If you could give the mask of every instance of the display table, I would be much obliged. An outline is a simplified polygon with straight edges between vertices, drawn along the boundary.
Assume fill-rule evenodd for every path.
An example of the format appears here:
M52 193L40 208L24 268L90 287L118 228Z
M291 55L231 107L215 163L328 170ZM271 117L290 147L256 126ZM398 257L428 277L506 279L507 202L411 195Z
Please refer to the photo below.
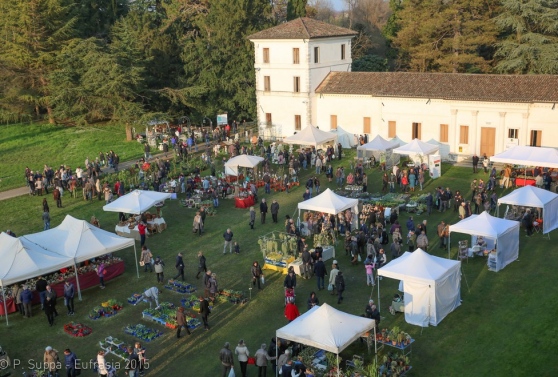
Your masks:
M517 177L515 182L517 187L520 187L528 185L531 186L535 186L536 184L536 183L535 179L529 179L521 178Z
M235 207L238 208L249 208L255 204L255 201L253 196L249 196L246 198L235 197Z
M95 271L91 271L84 274L79 274L79 281L81 290L93 287L99 285L99 277ZM109 281L125 272L125 265L123 261L122 261L109 265L105 267L105 273L104 280L105 282ZM59 282L61 283L51 284L52 289L57 293L58 301L59 306L63 304L64 288L64 281ZM17 307L13 298L9 298L6 302L8 313L12 313L17 311ZM38 291L33 291L33 304L40 304L40 297ZM68 281L72 283L77 293L77 285L75 276L68 278ZM0 302L0 315L5 315L3 302Z
M409 344L399 344L399 343L395 345L393 343L382 340L377 340L377 344L379 345L378 350L379 351L385 346L391 347L396 349L400 351L403 356L407 356L411 354L412 352L412 344L413 344L415 340L411 339Z
M323 246L322 249L323 247L322 259L324 262L330 259L334 259L335 257L335 250L334 246ZM313 251L312 249L311 252Z
M302 276L301 271L303 264L302 260L298 259L288 265L289 268L292 267L296 275Z
M140 236L137 224L133 229L131 229L127 226L122 226L116 225L115 228L115 233L121 237L132 238L138 241L140 240Z

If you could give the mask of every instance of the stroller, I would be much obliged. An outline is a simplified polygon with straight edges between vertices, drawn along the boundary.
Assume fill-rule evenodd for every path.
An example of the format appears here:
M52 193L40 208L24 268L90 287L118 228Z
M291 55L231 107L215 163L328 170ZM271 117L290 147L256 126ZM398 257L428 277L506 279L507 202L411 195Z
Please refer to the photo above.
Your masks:
M294 288L285 288L285 305L289 302L294 303L295 301L295 292Z

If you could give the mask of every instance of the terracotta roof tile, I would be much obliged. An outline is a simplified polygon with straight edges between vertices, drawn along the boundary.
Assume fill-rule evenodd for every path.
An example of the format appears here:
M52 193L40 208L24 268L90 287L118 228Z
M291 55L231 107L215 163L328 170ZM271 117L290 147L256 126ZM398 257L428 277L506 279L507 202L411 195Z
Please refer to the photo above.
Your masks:
M371 95L381 97L435 98L450 100L512 102L558 102L558 75L502 75L427 73L399 72L331 72L318 87L316 92L326 94L340 94Z
M305 17L293 20L268 29L263 30L249 36L248 39L309 39L331 37L357 35L355 31L313 19Z

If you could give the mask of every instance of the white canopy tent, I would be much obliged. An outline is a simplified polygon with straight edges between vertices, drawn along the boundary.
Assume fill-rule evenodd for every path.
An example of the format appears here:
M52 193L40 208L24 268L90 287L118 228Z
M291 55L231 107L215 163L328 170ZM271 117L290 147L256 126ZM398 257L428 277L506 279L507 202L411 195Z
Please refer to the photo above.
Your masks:
M400 159L399 154L394 154L393 150L401 145L396 140L389 141L385 139L379 135L378 135L369 142L361 146L357 146L357 156L361 158L374 156L377 161L381 162L383 156L385 156L386 163L389 165L394 165L399 163Z
M423 157L432 154L439 152L439 146L426 143L418 139L415 139L409 143L399 147L393 150L393 153L404 155L408 155L413 161L422 163L425 162L427 163L429 161L423 161Z
M337 360L339 365L339 354L353 342L368 332L375 328L375 320L346 313L336 309L327 304L314 307L287 325L277 330L275 335L279 338L296 342L337 354Z
M557 228L558 228L558 195L546 190L532 186L525 186L515 190L509 194L499 199L498 200L498 211L500 205L503 204L542 208L542 213L543 226L542 231L544 235Z
M102 207L104 211L115 212L120 212L139 215L148 210L156 204L170 198L172 194L153 191L135 190Z
M0 287L4 293L4 287L9 285L60 269L71 265L72 261L64 257L51 252L45 249L40 246L21 238L15 238L3 232L0 235L0 257L3 261L0 264ZM3 296L4 306L4 312L7 313L6 298ZM6 322L8 325L8 315L6 315Z
M449 160L450 148L449 144L440 142L434 139L431 139L427 141L427 143L433 145L437 145L439 148L439 153L443 161L444 160Z
M73 264L77 272L77 264L87 260L130 247L134 247L134 251L136 264L137 276L139 279L139 271L137 253L134 239L121 237L110 232L98 228L83 220L76 219L68 214L60 225L56 227L45 231L24 236L20 239L41 247L54 254L66 259L66 266ZM81 291L79 285L78 275L76 273L76 279L79 298L81 301ZM60 268L53 266L49 272Z
M348 149L352 148L356 145L355 136L355 135L348 132L341 127L337 125L337 129L333 129L329 132L337 136L337 142L341 144L343 148Z
M558 168L558 150L551 148L524 146L516 146L507 150L495 155L490 158L491 162L528 166L537 166L553 168Z
M460 221L456 224L449 226L449 238L451 242L451 232L467 234L475 237L480 236L492 240L497 252L495 271L499 271L512 262L518 259L519 251L519 237L520 223L516 221L497 218L492 216L485 211L479 215L473 215ZM449 257L449 245L448 247L448 259Z
M328 142L337 140L337 135L330 132L323 131L309 124L308 126L294 135L284 138L283 142L287 144L308 145L316 147L320 145L326 144Z
M436 326L441 321L461 304L460 296L461 278L461 262L433 256L419 248L412 253L406 252L398 258L393 260L386 265L378 269L378 276L383 276L403 281L403 287L405 307L405 322L423 327L430 325ZM380 297L380 284L378 279L378 297Z
M238 176L238 167L253 168L255 167L265 159L258 156L252 156L244 154L237 156L230 159L225 163L225 171L227 175Z
M299 219L300 219L300 210L307 210L326 213L335 215L347 209L351 208L354 215L352 219L358 221L358 203L358 199L351 199L336 194L328 188L317 196L307 200L298 203Z

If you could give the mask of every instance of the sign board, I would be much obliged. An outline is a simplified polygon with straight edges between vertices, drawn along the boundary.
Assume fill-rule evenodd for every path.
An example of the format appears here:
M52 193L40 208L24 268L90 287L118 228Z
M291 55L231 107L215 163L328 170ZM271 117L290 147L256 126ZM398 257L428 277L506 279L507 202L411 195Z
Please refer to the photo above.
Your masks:
M226 114L221 114L217 115L217 125L226 125L228 122L228 114L224 113Z
M439 178L441 175L441 155L429 155L428 158L429 176L433 179Z

